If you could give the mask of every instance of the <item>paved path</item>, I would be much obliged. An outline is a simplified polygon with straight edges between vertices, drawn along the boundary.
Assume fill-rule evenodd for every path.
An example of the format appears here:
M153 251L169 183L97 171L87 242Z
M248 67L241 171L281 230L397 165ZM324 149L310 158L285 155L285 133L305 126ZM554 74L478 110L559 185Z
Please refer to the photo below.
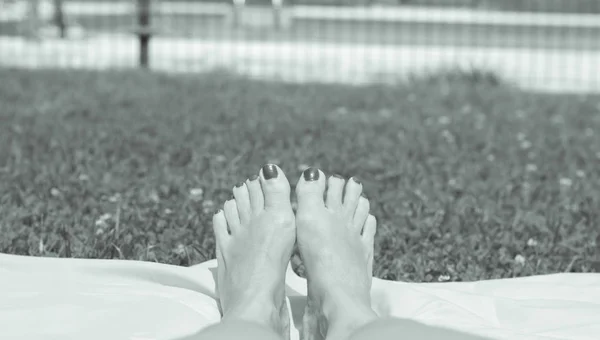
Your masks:
M201 72L220 67L263 79L278 79L294 82L333 82L355 84L362 84L374 81L393 81L408 75L454 67L484 69L493 71L527 89L548 92L585 92L600 93L600 51L559 51L555 52L500 48L484 48L375 46L366 47L354 44L239 42L205 41L156 37L152 42L150 59L153 69L170 72ZM39 44L25 41L17 37L0 37L0 65L31 68L46 67L68 67L94 69L121 67L136 67L138 52L136 39L127 35L105 35L81 40L47 40Z

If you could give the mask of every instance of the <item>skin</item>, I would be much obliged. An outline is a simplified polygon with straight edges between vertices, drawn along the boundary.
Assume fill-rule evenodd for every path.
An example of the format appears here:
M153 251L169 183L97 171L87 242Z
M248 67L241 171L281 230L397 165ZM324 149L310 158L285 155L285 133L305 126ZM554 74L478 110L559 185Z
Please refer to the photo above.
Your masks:
M376 231L376 218L369 214L369 201L362 193L362 184L355 177L347 181L339 176L326 177L321 170L310 168L303 173L296 186L298 209L294 215L290 200L290 185L283 171L275 165L265 165L255 177L238 184L233 190L234 198L225 202L223 209L214 215L213 224L217 246L218 275L217 286L223 316L220 323L205 329L190 339L217 340L229 339L272 340L290 339L290 323L285 297L285 272L296 242L305 266L308 285L307 305L303 319L302 340L341 340L404 339L445 339L478 340L483 338L402 319L378 317L371 307L370 293L372 280L374 238Z

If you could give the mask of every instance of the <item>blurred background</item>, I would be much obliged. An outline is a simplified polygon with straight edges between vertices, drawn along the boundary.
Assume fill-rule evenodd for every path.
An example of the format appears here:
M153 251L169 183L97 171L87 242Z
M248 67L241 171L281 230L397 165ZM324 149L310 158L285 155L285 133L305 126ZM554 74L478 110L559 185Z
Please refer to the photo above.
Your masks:
M363 83L375 80L387 82L418 73L447 68L474 68L492 71L521 86L535 91L592 92L600 91L600 0L261 0L192 0L184 1L148 0L0 0L0 65L17 67L118 68L146 67L160 71L190 73L225 68L255 77L300 82L311 81Z

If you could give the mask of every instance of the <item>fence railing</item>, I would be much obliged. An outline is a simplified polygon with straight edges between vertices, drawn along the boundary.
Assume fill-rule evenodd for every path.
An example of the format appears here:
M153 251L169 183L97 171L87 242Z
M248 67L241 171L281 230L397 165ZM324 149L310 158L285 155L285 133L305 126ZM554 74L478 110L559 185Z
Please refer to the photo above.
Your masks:
M364 79L368 68L371 77L408 69L439 66L460 66L487 67L528 86L562 88L569 86L600 92L600 14L586 13L515 12L485 10L483 6L434 7L409 5L396 6L326 6L299 4L279 6L251 6L246 3L222 3L144 0L107 2L55 0L51 4L61 3L64 28L67 32L74 26L82 27L87 33L87 42L68 40L61 42L53 40L53 53L64 53L61 63L68 66L71 57L74 65L92 65L92 56L83 56L84 47L94 49L94 58L101 54L105 58L97 63L106 66L123 65L124 54L131 58L131 39L137 35L137 65L174 71L176 60L187 60L177 65L178 69L189 63L188 71L195 72L198 63L215 66L225 65L236 68L252 68L253 73L269 73L278 68L278 72L288 74L293 70L305 77L312 72L320 79ZM18 41L18 20L3 11L0 15L0 64L22 64L38 55L48 55L49 45L25 45ZM191 59L199 48L206 49L200 61ZM304 71L303 67L315 68L318 63L329 63L318 70ZM56 20L55 13L46 13L47 20ZM419 3L433 3L428 0L414 0ZM101 43L107 51L99 51ZM127 53L118 49L127 46ZM28 63L49 63L45 60ZM109 47L109 41L114 41L114 47ZM261 67L268 71L256 71ZM221 57L210 57L211 53Z

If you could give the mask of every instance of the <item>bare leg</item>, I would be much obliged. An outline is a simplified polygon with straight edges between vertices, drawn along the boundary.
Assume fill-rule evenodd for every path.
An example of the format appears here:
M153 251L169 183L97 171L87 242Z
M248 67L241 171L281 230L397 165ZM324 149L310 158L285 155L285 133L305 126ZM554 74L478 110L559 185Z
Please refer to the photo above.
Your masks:
M369 214L369 200L362 194L362 184L354 178L345 183L345 179L334 175L327 180L323 172L315 168L306 170L296 186L298 201L298 209L296 215L297 241L306 269L308 284L308 297L303 323L303 340L359 340L390 339L417 340L452 339L473 340L482 338L441 328L432 327L412 321L393 318L380 319L372 309L370 294L372 279L373 250L376 221L375 217ZM322 198L327 185L326 200Z
M258 177L239 184L233 189L234 199L226 201L223 209L214 215L213 222L217 248L218 273L217 286L223 316L221 322L202 331L196 338L205 340L242 339L270 340L279 339L289 339L290 322L285 297L285 273L292 253L295 240L295 225L294 216L290 201L290 186L283 172L276 165L267 165L262 168Z

